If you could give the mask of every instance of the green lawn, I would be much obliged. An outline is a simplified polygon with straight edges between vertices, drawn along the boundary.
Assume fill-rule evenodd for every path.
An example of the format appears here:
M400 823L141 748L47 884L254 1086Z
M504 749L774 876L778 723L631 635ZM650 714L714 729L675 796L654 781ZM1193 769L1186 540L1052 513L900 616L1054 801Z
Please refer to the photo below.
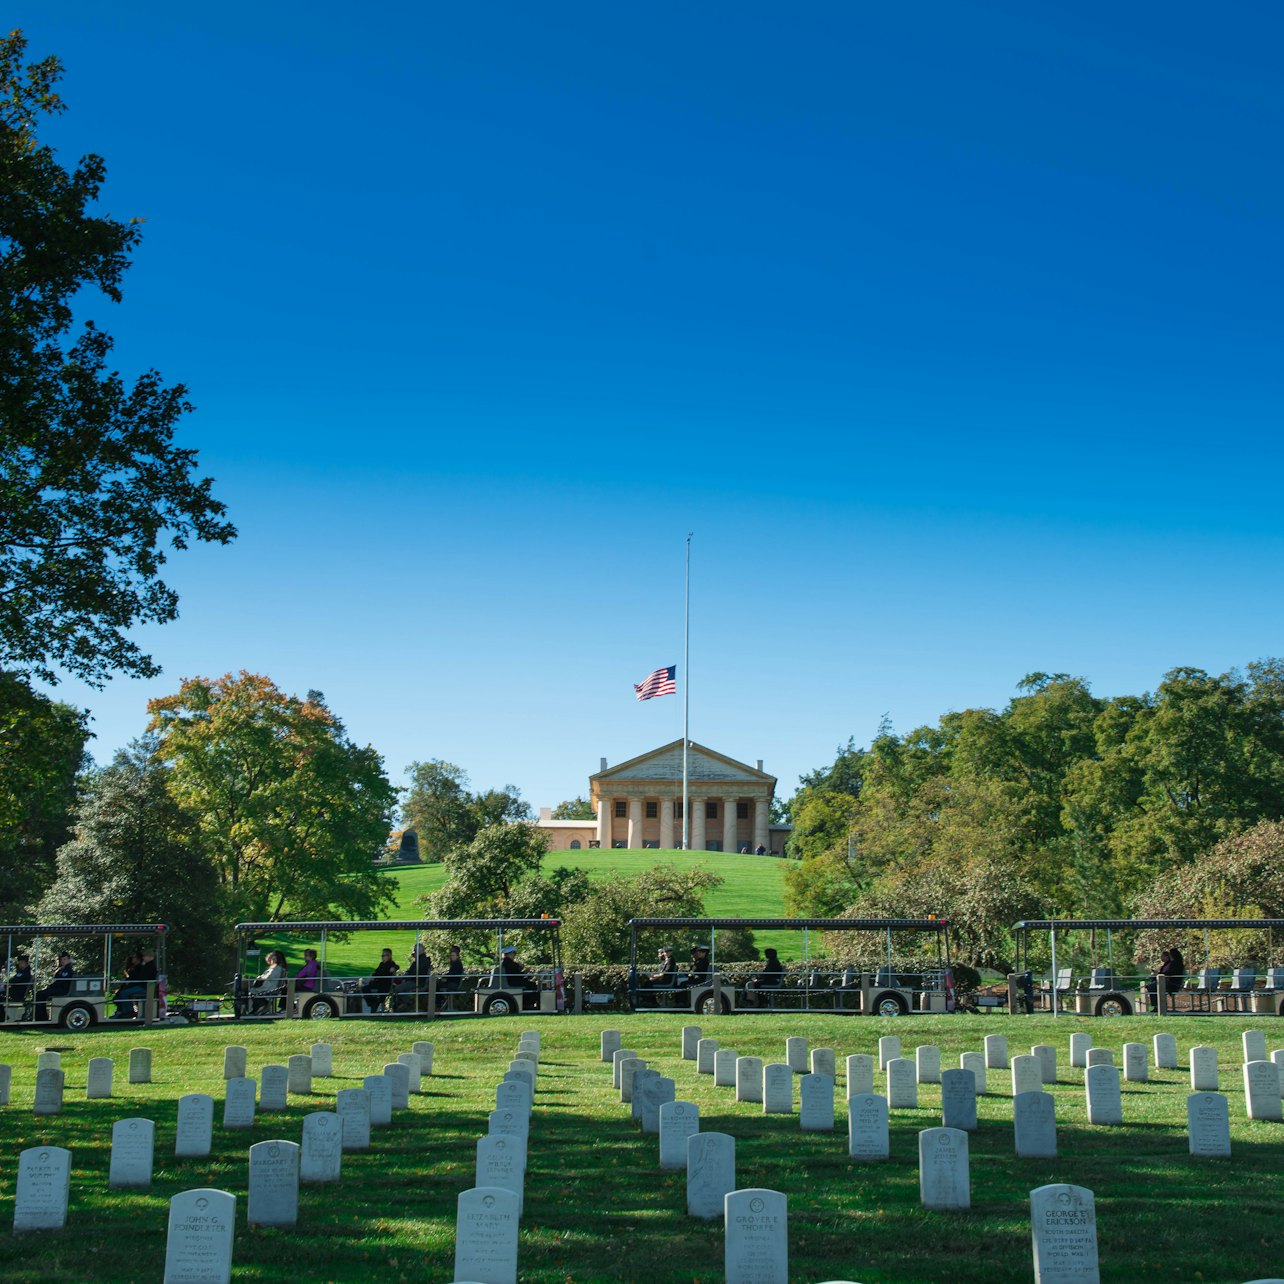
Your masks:
M334 1046L336 1078L316 1081L314 1094L240 1135L217 1129L209 1160L173 1160L176 1098L191 1090L222 1097L222 1048L231 1041L248 1046L251 1073L305 1049L322 1027L297 1023L116 1032L0 1034L0 1059L14 1065L13 1103L0 1109L0 1233L11 1218L16 1153L32 1145L64 1145L74 1154L68 1231L10 1238L0 1265L5 1280L159 1280L163 1265L167 1200L181 1190L210 1184L238 1195L237 1280L451 1280L455 1199L473 1180L474 1145L520 1029L538 1027L545 1041L519 1250L522 1281L713 1281L722 1277L721 1225L686 1218L683 1175L659 1172L656 1139L642 1136L618 1102L596 1051L602 1027L624 1028L627 1044L677 1081L679 1097L699 1103L703 1127L736 1137L738 1185L778 1188L789 1196L791 1279L998 1284L1031 1279L1027 1192L1045 1182L1072 1181L1096 1192L1103 1280L1232 1283L1279 1274L1284 1245L1278 1214L1284 1126L1244 1119L1238 1036L1248 1020L1212 1018L1110 1020L956 1016L891 1020L809 1014L706 1018L704 1032L745 1053L783 1060L784 1039L798 1033L839 1053L875 1052L879 1034L897 1032L909 1053L919 1041L939 1044L947 1068L991 1031L1007 1033L1012 1053L1048 1041L1061 1053L1057 1099L1060 1157L1053 1161L1018 1160L1013 1156L1007 1075L993 1070L971 1143L972 1210L957 1214L927 1213L918 1204L916 1134L939 1121L939 1087L923 1086L918 1110L893 1112L890 1162L863 1166L847 1160L842 1082L835 1134L801 1134L795 1116L766 1116L678 1059L680 1016L474 1018L448 1023L348 1019L322 1028ZM333 1106L333 1095L425 1036L437 1041L436 1074L390 1130L376 1130L370 1152L344 1157L344 1179L338 1188L302 1188L298 1229L252 1231L245 1226L246 1154L252 1141L298 1138L306 1112ZM1088 1127L1078 1073L1068 1067L1068 1035L1081 1029L1118 1051L1126 1038L1147 1042L1157 1027L1177 1033L1182 1061L1196 1041L1217 1047L1230 1106L1233 1159L1196 1161L1186 1153L1186 1076L1167 1070L1146 1085L1124 1085L1124 1128ZM106 1187L111 1123L137 1113L157 1121L157 1176L149 1192L115 1192ZM36 1052L48 1044L62 1047L68 1086L64 1115L36 1120L30 1113ZM94 1054L116 1057L116 1098L107 1102L83 1100L87 1059ZM125 1084L128 1047L144 1043L155 1049L154 1084ZM1259 1017L1271 1045L1284 1042L1284 1026Z

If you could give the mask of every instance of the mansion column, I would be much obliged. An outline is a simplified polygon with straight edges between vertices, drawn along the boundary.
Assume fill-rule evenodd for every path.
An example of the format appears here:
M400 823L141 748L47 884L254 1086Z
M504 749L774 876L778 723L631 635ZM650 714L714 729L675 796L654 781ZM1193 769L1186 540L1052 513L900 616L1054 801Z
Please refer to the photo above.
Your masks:
M770 800L765 796L760 796L753 799L754 816L753 841L754 852L760 847L766 852L770 852L769 828L770 816Z
M706 840L705 797L692 795L688 799L691 810L689 826L691 849L699 851L705 850Z
M612 833L613 799L603 796L599 801L599 805L597 821L597 838L601 849L609 849L612 845Z
M642 834L643 800L639 797L631 797L628 801L628 817L627 848L632 849L643 847Z
M660 802L660 831L659 844L661 848L670 849L674 847L674 801L672 797L661 797Z
M738 851L737 832L737 799L733 797L723 797L722 804L724 810L723 823L723 851L733 853Z

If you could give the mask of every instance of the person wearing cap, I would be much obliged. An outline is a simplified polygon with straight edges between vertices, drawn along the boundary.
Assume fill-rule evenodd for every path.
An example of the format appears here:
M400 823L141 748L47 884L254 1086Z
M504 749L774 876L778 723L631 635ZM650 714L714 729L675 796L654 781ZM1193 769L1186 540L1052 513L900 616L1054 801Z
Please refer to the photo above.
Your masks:
M687 976L687 985L693 987L707 983L710 978L709 946L698 944L691 948L691 962Z
M677 976L677 968L674 949L670 946L664 946L657 951L660 962L660 971L645 976L642 980L642 987L645 991L660 990L671 990L676 988ZM643 996L643 1006L658 1007L658 996L648 993Z
M401 971L393 959L391 948L382 948L380 962L372 973L364 988L364 998L368 1010L373 1013L383 1008L386 1004L393 985L393 978Z
M45 1001L51 998L66 996L71 990L71 981L75 974L71 955L66 951L61 951L58 956L58 967L51 980L50 984L38 991L36 997L38 1001Z
M524 996L538 993L538 986L530 977L525 967L516 959L516 946L506 944L501 951L501 972L506 988L521 990L524 994L523 1006L528 1005Z

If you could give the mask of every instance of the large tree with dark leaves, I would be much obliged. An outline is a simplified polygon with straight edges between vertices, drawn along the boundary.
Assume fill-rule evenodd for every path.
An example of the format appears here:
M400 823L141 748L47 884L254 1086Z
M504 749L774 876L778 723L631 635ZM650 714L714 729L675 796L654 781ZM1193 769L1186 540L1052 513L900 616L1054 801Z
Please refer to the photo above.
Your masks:
M54 89L62 72L56 57L25 64L26 39L18 31L0 40L0 668L56 681L61 670L100 686L113 671L149 677L159 669L126 633L133 625L176 618L177 595L159 576L168 551L195 540L227 542L236 535L207 480L196 476L196 452L174 444L175 425L190 408L183 385L167 386L153 369L129 382L108 367L112 339L89 319L78 325L72 308L85 289L119 302L121 280L140 235L139 220L120 221L93 211L106 172L102 158L89 154L69 171L35 135L40 118L64 110Z

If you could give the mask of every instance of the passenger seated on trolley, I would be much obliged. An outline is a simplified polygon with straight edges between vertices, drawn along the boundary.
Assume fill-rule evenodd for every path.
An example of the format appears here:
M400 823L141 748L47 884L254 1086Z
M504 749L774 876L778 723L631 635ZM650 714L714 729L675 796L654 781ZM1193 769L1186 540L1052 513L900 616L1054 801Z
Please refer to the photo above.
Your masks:
M294 975L296 992L313 992L317 990L320 971L319 967L317 951L307 947L304 951L304 963Z
M4 1001L6 1005L22 1006L26 1004L34 986L34 980L28 955L20 952L13 959L14 969L4 990Z
M516 946L506 945L501 952L501 970L504 986L509 989L521 990L523 997L523 1007L528 1009L536 1005L539 985L531 978L526 969L516 958Z
M422 1012L428 987L428 980L432 970L431 958L426 952L422 943L417 943L411 951L407 965L401 977L396 983L396 996L393 1001L394 1010L403 1011L414 1010Z
M778 951L768 946L764 951L765 961L763 969L757 976L748 982L746 990L753 993L758 1006L764 1006L765 997L762 991L779 989L782 984L784 969L778 958Z
M709 947L704 945L694 945L691 951L691 964L685 980L685 987L695 987L708 983L711 973Z
M393 979L401 970L393 959L391 949L385 947L381 952L381 961L372 974L363 991L368 1010L372 1013L377 1011L384 1006L392 989Z
M279 997L284 991L287 974L284 954L276 949L267 954L267 968L251 983L251 1013L260 1015L268 1013L272 1006L269 1000Z
M49 999L66 996L71 990L71 984L75 971L71 956L68 951L61 951L58 956L58 967L53 976L49 985L42 987L36 994L37 1007L35 1013L35 1020L49 1020L49 1014L47 1003Z
M443 1010L453 1010L453 996L463 988L465 971L461 956L461 951L459 945L450 945L449 950L449 962L447 970L438 987L438 1006Z
M113 998L116 1004L116 1011L110 1019L122 1020L136 1017L137 1004L126 1001L145 996L146 988L141 982L142 955L136 952L128 955L123 970L125 981L114 993Z
M671 990L676 987L678 975L674 949L670 946L665 946L658 949L657 956L660 962L660 968L658 972L646 975L640 980L643 991L642 1006L654 1007L658 1005L657 996L649 991L660 990Z

